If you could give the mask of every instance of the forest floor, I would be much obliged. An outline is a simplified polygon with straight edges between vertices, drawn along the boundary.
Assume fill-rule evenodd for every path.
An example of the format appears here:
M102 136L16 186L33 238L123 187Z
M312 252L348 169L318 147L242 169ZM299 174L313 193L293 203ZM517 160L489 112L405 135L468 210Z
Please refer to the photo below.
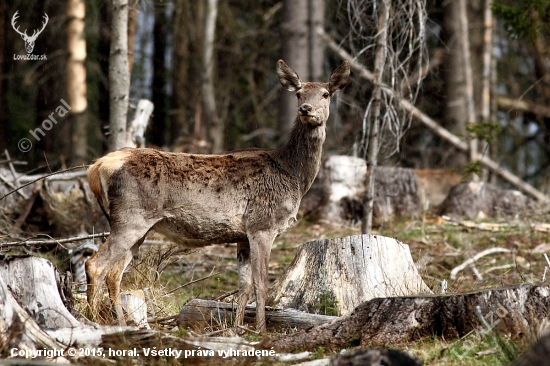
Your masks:
M544 275L546 262L542 254L550 250L550 234L544 225L545 216L522 219L497 219L481 221L455 222L429 215L422 219L394 219L374 229L375 234L394 237L410 246L411 254L426 284L435 292L441 292L441 280L447 280L447 292L462 292L514 284L540 282ZM123 288L128 290L149 287L157 309L157 318L177 315L184 304L194 298L213 299L236 289L238 282L236 256L236 245L215 246L189 252L170 245L144 245L140 250L139 258L135 258L123 280ZM427 365L506 365L533 344L540 332L541 324L532 324L532 332L521 341L507 339L505 334L473 332L460 339L447 341L436 336L416 342L386 345L388 347L407 351L416 355ZM361 234L359 226L323 225L301 221L289 231L276 239L271 258L269 269L270 282L277 278L293 259L298 247L307 241ZM455 279L451 279L451 271L478 253L491 248L502 248L507 250L486 255L457 273ZM336 352L320 347L313 351L318 358L330 356ZM183 287L173 292L171 290L187 283L205 277L205 279ZM256 340L260 337L251 334L246 338ZM148 239L162 239L159 235ZM213 329L207 329L202 332L207 333ZM259 366L263 362L252 362ZM234 335L229 331L226 335Z

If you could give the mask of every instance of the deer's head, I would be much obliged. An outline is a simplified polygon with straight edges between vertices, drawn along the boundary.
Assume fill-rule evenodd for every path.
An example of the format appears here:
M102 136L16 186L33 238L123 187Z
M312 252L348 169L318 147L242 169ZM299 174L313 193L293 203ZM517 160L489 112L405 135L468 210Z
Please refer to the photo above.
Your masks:
M282 60L279 60L277 64L277 72L280 82L284 88L290 91L295 91L298 101L299 110L298 114L302 123L317 126L323 125L329 117L329 106L331 97L339 90L343 89L349 81L350 73L350 64L345 60L331 75L328 83L316 82L303 82L295 71Z
M27 35L26 30L23 32L19 31L19 25L16 29L16 21L19 16L17 10L12 19L11 24L14 30L19 34L20 34L25 43L26 52L30 54L34 48L35 42L39 34L43 31L47 24L49 19L46 13L43 15L44 21L40 30L34 30L31 36Z

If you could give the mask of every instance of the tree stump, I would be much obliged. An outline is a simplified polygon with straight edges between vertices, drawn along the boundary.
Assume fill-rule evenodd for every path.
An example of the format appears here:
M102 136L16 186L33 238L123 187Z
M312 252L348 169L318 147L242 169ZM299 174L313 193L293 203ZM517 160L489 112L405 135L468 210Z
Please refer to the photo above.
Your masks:
M511 215L515 215L524 211L531 211L536 208L536 201L520 192L515 190L507 189L502 189L488 183L480 182L472 182L470 183L460 184L452 188L448 196L442 204L440 208L440 214L460 218L464 217L472 219L477 218L494 217L500 214Z
M349 315L333 322L264 342L263 347L275 347L280 351L288 352L314 349L321 345L333 349L352 346L390 345L401 342L418 340L426 337L441 336L448 341L462 337L473 331L472 335L483 334L489 326L492 331L515 338L522 337L529 332L530 324L550 316L550 284L542 285L519 285L459 294L429 295L373 299L360 305ZM482 322L479 313L484 318Z
M18 304L16 300L12 295L5 283L2 276L0 276L0 358L4 358L4 356L8 356L10 349L16 348L20 350L53 349L62 349L63 347L42 330L23 308Z
M431 292L420 276L412 259L408 245L402 243L394 239L375 235L363 235L314 241L303 244L299 249L293 261L269 291L268 304L283 308L291 308L306 312L328 315L346 315L361 303L377 297L403 296Z
M75 327L81 325L71 313L66 309L60 296L57 281L58 276L57 271L51 262L43 258L28 256L22 257L13 257L0 261L0 277L3 278L6 284L10 289L17 302L30 314L40 327L45 328L56 328Z

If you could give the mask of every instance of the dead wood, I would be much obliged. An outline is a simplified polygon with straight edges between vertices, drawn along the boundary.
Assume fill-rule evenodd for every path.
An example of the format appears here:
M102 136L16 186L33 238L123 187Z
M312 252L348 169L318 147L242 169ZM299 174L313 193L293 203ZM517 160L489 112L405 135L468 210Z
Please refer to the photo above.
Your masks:
M333 322L278 338L269 339L263 343L265 347L275 346L280 351L291 352L297 350L307 350L322 346L334 349L360 345L391 345L399 342L414 341L434 335L444 337L447 341L461 337L476 329L482 331L485 326L475 312L476 306L480 307L481 313L487 322L500 334L519 339L529 332L529 325L533 322L550 316L550 284L530 285L526 284L494 289L489 289L460 294L430 295L373 299L360 305L349 315Z
M424 208L430 208L434 213L447 196L453 186L460 183L461 179L460 175L446 170L429 170L387 167L377 167L377 173L375 179L374 221L378 223L386 222L391 216L419 216ZM303 214L314 220L329 222L361 221L363 217L363 201L367 177L365 160L353 157L334 155L325 160L322 164L319 173L310 190L302 200L300 208Z
M376 235L357 235L342 238L326 239L305 243L299 249L293 261L269 291L268 304L279 307L296 309L312 313L336 315L348 314L358 305L376 297L400 296L431 292L418 273L411 256L409 246L394 239Z
M536 202L531 198L526 196L519 191L499 188L491 184L482 182L472 183L460 184L452 188L448 196L442 204L440 210L439 214L454 217L478 218L493 217L501 215L516 215L528 211L533 211L536 207Z
M4 281L2 276L0 276L0 359L10 355L10 350L14 348L22 350L33 350L46 348L49 349L60 349L63 347L54 340L40 328L24 309L20 306L12 295Z
M211 300L193 299L184 306L181 310L178 319L178 326L191 329L220 328L232 326L235 318L236 304L221 302ZM266 311L267 329L271 331L276 331L284 329L306 329L335 320L338 317L315 314L309 314L293 309L278 309L267 307ZM254 306L247 306L244 320L246 324L253 324L256 312Z
M64 305L58 289L58 281L59 275L52 263L43 258L28 256L22 257L14 257L6 259L0 261L0 275L10 290L17 302L29 313L39 326L46 328L59 328L79 326L80 324Z
M329 366L353 366L357 365L368 366L380 365L391 366L421 366L422 362L420 359L413 355L403 351L392 349L358 349L347 353L334 356L330 359Z

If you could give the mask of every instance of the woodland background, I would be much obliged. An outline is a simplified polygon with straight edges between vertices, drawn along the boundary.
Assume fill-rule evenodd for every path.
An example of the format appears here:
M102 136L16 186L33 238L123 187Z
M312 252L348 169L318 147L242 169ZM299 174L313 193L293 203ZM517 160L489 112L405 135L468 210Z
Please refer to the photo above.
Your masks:
M168 150L205 153L252 147L274 148L280 145L293 120L296 106L293 95L281 89L275 71L276 60L282 58L297 71L303 80L327 80L330 72L343 61L328 49L315 31L319 25L343 48L369 69L373 69L374 47L367 46L352 23L368 24L374 1L268 0L254 2L239 0L170 0L164 1L130 0L128 31L131 77L130 106L145 97L156 105L146 135L147 145ZM459 1L428 0L425 34L428 58L424 59L425 77L415 105L451 132L464 137L468 135L468 95L463 58L465 39L469 47L476 121L485 124L490 148L483 152L526 181L544 191L549 170L550 107L549 0L499 0L488 4L481 0L467 0L468 38L461 30ZM78 1L42 1L0 0L0 151L8 150L10 157L30 163L18 170L46 171L89 162L106 152L109 120L109 54L112 1L85 1L85 15L72 13L68 9ZM469 158L416 122L407 120L403 123L407 130L396 149L393 141L383 141L379 164L419 168L456 168L464 170ZM362 145L364 111L372 94L372 85L354 75L353 81L335 101L329 122L325 152L363 156ZM33 55L47 55L46 61L14 60L14 55L25 54L24 42L11 26L12 17L17 10L20 29L39 29L46 12L50 21L37 39ZM38 142L29 135L59 105L62 98L75 108ZM34 145L29 152L20 152L17 142L22 138L30 138ZM484 38L487 7L491 12L492 39ZM213 51L212 75L206 72L203 53ZM205 23L214 16L215 34L210 43ZM483 80L490 80L489 105L483 100ZM484 72L484 50L490 50L490 68ZM76 29L80 29L78 42L71 42L69 36Z

